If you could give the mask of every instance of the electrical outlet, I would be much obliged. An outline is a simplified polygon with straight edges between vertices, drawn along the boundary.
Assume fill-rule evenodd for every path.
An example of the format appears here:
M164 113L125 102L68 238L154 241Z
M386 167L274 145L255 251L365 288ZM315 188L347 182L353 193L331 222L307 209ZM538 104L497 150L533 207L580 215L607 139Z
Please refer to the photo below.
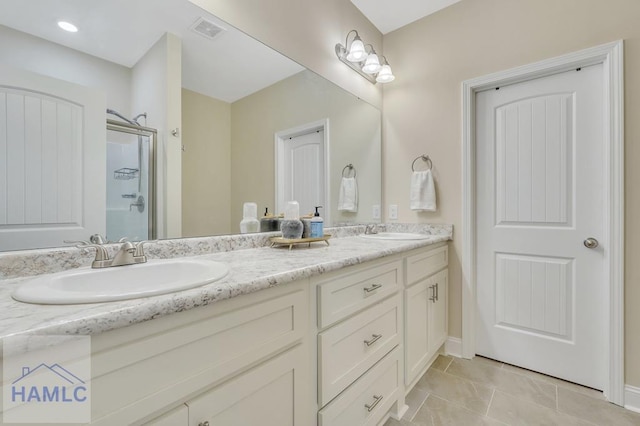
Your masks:
M389 207L388 214L389 212L389 219L392 220L397 220L398 218L398 205L394 204L390 204Z
M372 219L381 219L381 206L379 205L373 205L372 210Z

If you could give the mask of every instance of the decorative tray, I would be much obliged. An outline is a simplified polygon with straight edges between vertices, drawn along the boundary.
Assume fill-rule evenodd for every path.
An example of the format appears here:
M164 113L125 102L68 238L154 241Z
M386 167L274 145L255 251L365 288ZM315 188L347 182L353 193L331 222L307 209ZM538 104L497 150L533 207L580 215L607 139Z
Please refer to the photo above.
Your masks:
M323 237L313 238L287 239L282 237L270 237L271 244L271 248L277 245L288 245L290 251L294 245L305 244L311 245L311 243L324 241L328 246L330 237L331 239L331 234L325 234Z

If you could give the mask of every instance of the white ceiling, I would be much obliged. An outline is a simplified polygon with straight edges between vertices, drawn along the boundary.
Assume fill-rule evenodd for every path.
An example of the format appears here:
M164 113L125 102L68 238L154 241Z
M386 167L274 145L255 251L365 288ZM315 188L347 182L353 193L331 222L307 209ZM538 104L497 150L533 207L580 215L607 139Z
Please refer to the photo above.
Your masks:
M408 24L456 3L461 0L351 0L354 5L376 26L381 33L386 34Z
M229 102L233 102L298 72L304 68L268 47L223 22L186 0L162 0L162 7L158 7L158 0L2 0L0 4L0 24L10 27L127 67L132 67L163 34L170 32L182 38L182 83L185 88ZM191 31L190 28L201 16L227 30L211 40ZM74 23L79 29L78 33L73 34L60 30L56 24L60 19Z

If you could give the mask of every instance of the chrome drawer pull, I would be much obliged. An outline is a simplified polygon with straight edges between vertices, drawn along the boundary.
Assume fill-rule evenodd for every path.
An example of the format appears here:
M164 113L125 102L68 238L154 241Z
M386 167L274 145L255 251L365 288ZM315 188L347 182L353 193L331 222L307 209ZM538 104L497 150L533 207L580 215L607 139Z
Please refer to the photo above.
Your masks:
M435 285L435 301L438 301L439 299L439 286L437 282Z
M207 421L203 422L201 422L197 425L200 426L210 426L210 423Z
M436 299L436 286L434 285L430 286L429 285L429 289L431 290L431 295L429 298L429 300L435 303Z
M372 337L374 337L370 340L364 340L364 342L367 346L371 346L372 345L379 340L382 336L381 334L373 334Z
M365 404L365 408L366 408L368 412L371 412L379 403L383 398L383 396L382 395L376 396L378 395L374 395L374 402L371 404Z
M382 284L374 284L370 287L365 287L364 290L367 293L369 293L378 289L382 287Z

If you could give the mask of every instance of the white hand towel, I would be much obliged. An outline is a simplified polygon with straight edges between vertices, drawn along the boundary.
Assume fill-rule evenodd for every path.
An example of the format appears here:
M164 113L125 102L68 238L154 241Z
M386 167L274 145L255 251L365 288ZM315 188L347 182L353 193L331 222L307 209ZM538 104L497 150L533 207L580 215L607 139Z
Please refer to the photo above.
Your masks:
M342 177L341 184L339 194L338 211L357 212L358 208L358 190L357 183L355 177Z
M410 203L410 209L417 211L436 211L436 195L434 182L431 170L421 171L413 172L411 180Z

